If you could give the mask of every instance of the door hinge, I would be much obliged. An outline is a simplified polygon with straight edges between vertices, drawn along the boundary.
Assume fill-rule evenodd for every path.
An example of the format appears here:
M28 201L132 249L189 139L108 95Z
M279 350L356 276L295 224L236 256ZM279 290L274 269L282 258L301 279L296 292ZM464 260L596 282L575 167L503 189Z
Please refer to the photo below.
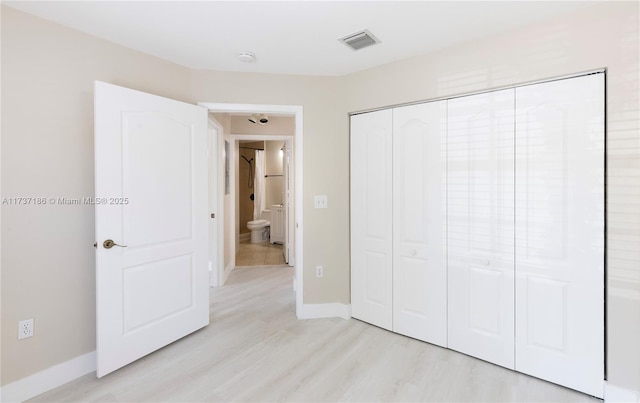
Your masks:
M215 218L215 213L211 213L211 218Z

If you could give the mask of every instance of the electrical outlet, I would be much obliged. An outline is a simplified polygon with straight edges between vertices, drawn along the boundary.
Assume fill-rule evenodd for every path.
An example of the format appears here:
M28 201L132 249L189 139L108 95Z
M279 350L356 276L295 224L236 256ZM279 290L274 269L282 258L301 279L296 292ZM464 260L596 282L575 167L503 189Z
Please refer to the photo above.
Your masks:
M323 266L316 266L316 277L318 278L322 278L323 276Z
M22 320L18 322L18 340L19 340L31 337L34 335L34 320L33 318L25 320Z

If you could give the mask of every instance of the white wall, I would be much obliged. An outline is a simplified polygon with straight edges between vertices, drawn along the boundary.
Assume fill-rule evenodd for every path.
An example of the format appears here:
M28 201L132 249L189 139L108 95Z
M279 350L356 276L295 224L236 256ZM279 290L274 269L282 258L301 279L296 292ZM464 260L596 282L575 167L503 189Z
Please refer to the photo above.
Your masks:
M607 211L608 229L607 267L608 378L610 383L640 392L640 270L640 118L639 89L640 83L639 2L605 2L555 20L424 56L402 61L342 77L343 96L346 103L341 114L343 128L348 124L347 113L382 106L440 97L569 74L603 67L607 67L607 110L608 198Z

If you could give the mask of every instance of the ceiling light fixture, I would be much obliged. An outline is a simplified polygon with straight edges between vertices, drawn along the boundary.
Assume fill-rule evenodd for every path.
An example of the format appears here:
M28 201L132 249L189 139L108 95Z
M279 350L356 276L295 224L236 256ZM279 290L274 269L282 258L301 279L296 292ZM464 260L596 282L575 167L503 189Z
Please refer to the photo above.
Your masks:
M255 61L256 57L254 53L247 51L243 51L238 54L238 59L243 62L246 63L251 63Z
M248 119L248 121L255 124L258 123L261 125L264 125L268 123L269 119L267 115L265 114L252 114Z

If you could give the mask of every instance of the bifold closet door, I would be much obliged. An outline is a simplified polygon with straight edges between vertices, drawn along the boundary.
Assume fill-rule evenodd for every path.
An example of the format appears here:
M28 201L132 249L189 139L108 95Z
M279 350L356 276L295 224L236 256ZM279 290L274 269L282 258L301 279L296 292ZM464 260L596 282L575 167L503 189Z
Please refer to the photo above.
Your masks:
M453 349L508 368L514 369L514 111L514 89L509 89L448 100L447 148L448 152L447 183L448 302L448 347Z
M591 75L516 88L516 370L600 397L603 397L604 361L604 74Z
M353 317L388 330L392 330L392 112L390 109L352 116L350 138L351 171L350 184L351 239L351 304Z
M446 119L446 100L393 109L393 330L398 333L443 346L447 344L446 317L447 294L446 283L445 213Z

